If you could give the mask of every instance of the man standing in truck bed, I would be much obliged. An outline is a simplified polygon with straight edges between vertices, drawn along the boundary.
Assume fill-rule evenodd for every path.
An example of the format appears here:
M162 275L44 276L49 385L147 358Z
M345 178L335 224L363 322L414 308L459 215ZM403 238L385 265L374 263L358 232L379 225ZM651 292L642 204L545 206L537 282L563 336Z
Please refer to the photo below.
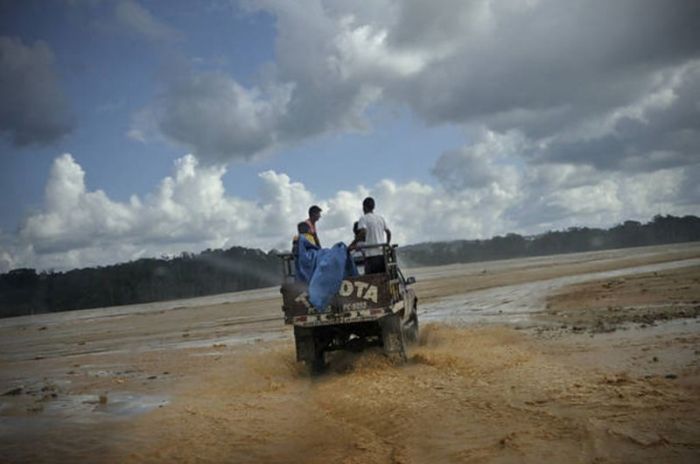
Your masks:
M391 231L389 230L383 217L374 213L375 203L373 197L366 197L363 202L363 209L364 215L358 220L358 233L350 248L353 248L359 242L364 242L364 245L372 245L390 243L391 239ZM386 272L385 264L382 247L367 248L364 252L366 257L365 264L365 274Z
M308 209L309 218L305 222L309 227L309 233L314 237L316 246L321 247L316 228L316 222L320 219L322 210L319 206L313 205Z

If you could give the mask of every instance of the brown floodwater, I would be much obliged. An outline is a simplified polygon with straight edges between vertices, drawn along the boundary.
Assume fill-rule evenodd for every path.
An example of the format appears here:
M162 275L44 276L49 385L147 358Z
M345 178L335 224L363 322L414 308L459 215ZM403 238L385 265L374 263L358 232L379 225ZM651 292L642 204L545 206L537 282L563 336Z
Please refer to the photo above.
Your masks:
M422 307L424 318L419 343L409 348L407 364L395 366L376 349L357 354L335 352L324 375L313 377L295 359L290 329L282 325L278 298L269 290L188 307L174 303L125 310L95 310L91 315L71 313L0 322L0 462L219 463L259 462L420 463L451 462L525 463L534 462L700 462L700 325L695 318L675 318L647 327L621 327L604 333L551 326L565 311L576 315L578 298L563 299L569 285L579 293L583 282L622 276L596 273L610 271L610 253L480 265L423 270L423 291L431 295ZM697 246L676 252L625 251L626 260L637 266L660 262L665 253L674 263L698 257ZM669 271L664 295L679 296L672 290L678 267L698 265L687 262L659 267ZM556 291L568 306L549 316L545 309L548 294ZM607 287L605 304L614 304L614 291ZM650 271L629 267L625 275ZM674 299L673 306L693 303Z

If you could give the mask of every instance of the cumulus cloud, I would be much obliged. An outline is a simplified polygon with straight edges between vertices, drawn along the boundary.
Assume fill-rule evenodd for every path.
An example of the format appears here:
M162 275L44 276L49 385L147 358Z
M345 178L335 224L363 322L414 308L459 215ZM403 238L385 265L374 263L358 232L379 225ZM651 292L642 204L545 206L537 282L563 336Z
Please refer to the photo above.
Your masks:
M73 120L60 87L54 67L54 55L46 43L38 41L31 45L26 45L18 38L0 37L0 134L7 136L15 146L23 146L31 144L47 144L55 141L72 130Z
M54 165L43 210L25 220L19 242L2 256L2 262L77 263L105 262L186 249L240 245L265 248L285 247L296 222L305 216L309 204L319 203L325 211L320 228L324 244L349 239L351 223L359 216L362 197L372 193L399 242L485 237L509 231L528 233L576 225L608 226L625 219L645 220L656 214L698 214L700 163L700 33L695 23L700 14L700 2L680 0L671 5L653 0L621 0L604 4L593 0L463 1L377 0L360 4L335 0L250 0L247 8L269 12L276 20L275 57L252 83L243 84L236 76L217 71L188 73L165 83L160 94L133 118L130 137L146 142L163 137L196 153L178 160L172 176L166 178L148 195L123 203L110 200L102 191L86 191L82 169L69 155L59 158ZM437 183L397 183L389 179L320 198L284 173L269 171L260 174L260 192L255 202L227 195L221 180L229 160L246 159L323 134L370 130L369 110L376 104L407 108L428 125L452 124L464 128L465 144L442 153L432 169ZM172 33L134 2L119 3L124 20L138 35L168 41Z
M614 170L597 167L593 164L560 160L546 160L542 154L547 152L547 146L529 139L519 132L513 131L504 134L487 131L476 134L474 141L457 150L447 151L436 162L434 173L446 192L456 195L489 195L480 197L477 209L493 213L493 219L501 228L499 233L514 231L522 233L535 233L545 230L584 225L593 226L606 226L627 218L644 219L660 213L681 214L698 214L700 208L697 201L699 191L695 185L700 162L680 164L663 164L654 170ZM526 161L537 157L542 159L537 162Z
M485 130L477 137L479 141L470 145L444 153L437 161L432 172L449 190L477 189L482 188L494 182L505 180L517 181L517 168L513 165L517 162L517 158L529 149L523 137L517 132L501 134Z
M467 238L486 238L509 231L528 234L577 225L609 226L627 219L647 220L655 214L700 214L698 204L679 201L692 189L696 198L699 193L694 176L697 172L678 167L630 175L613 172L598 172L593 167L570 164L534 164L522 170L509 170L486 164L489 182L471 184L468 188L450 189L418 182L398 183L387 178L375 184L338 192L327 198L318 197L301 183L280 172L266 171L259 174L260 187L256 198L249 200L227 194L222 181L226 168L214 165L202 165L190 154L175 161L172 175L166 177L148 194L141 197L134 195L126 202L113 201L101 190L90 191L86 187L84 170L70 154L64 154L55 159L46 187L43 209L26 217L17 236L0 233L0 270L27 267L62 269L111 263L209 248L225 248L236 245L264 249L288 249L297 222L305 219L309 204L318 204L325 210L318 229L325 247L339 241L350 242L352 223L360 217L362 199L371 194L376 199L378 212L385 217L396 241L401 244ZM507 136L505 141L494 134L484 134L483 150L519 139L517 135ZM473 167L474 150L466 149L453 156L468 155L464 167ZM512 161L505 156L500 162L507 164Z
M87 192L84 180L85 174L83 170L69 154L65 154L54 161L45 191L45 208L43 212L28 217L20 233L21 238L32 245L37 253L47 253L64 252L85 246L100 246L102 241L121 236L127 231L135 219L133 213L127 206L111 201L102 190Z
M173 175L164 178L150 193L141 197L133 195L128 202L113 201L101 190L90 191L86 187L84 170L69 153L55 159L47 182L43 209L25 219L17 237L1 236L0 255L5 267L25 265L62 269L70 267L110 263L150 256L240 245L258 248L286 247L295 224L305 216L308 205L315 198L300 184L292 182L287 176L270 171L260 174L260 201L249 201L226 195L222 180L226 170L223 166L201 166L194 156L188 155L176 160Z
M606 226L628 219L645 220L659 213L683 215L688 214L698 214L700 210L696 205L683 205L681 187L690 175L684 168L671 168L648 173L627 174L607 171L597 173L593 168L562 164L531 167L523 173L523 195L518 202L503 212L520 230L533 231L579 226Z
M276 61L268 65L258 85L244 86L232 76L219 73L194 73L182 79L168 83L164 93L146 109L156 123L148 124L143 119L133 121L131 132L140 137L155 129L172 141L187 146L205 160L217 162L251 157L269 150L290 145L310 137L333 132L363 132L370 128L365 113L368 107L381 99L383 84L416 74L429 63L432 51L394 50L388 42L388 29L367 24L350 14L329 10L319 1L307 1L302 5L272 1L251 4L252 9L263 8L275 14L277 22Z
M116 22L122 28L137 36L141 37L154 42L166 42L176 40L180 38L180 33L168 25L158 20L145 8L137 2L131 0L127 0L116 3L114 13Z
M232 157L246 158L273 146L279 137L279 121L285 114L289 96L289 90L283 87L275 87L266 93L257 88L247 89L228 76L218 73L208 73L194 76L180 80L172 85L154 106L153 113L157 126L164 135L193 149L201 156L218 161L222 161ZM143 134L139 129L133 128L134 133Z
M382 103L410 108L428 124L461 124L470 132L519 133L530 149L521 152L522 163L588 164L600 170L646 172L692 164L700 148L697 126L700 38L694 19L700 16L699 2L681 0L669 6L652 0L623 0L604 5L592 0L476 1L443 0L427 3L416 0L378 0L366 6L333 0L305 0L300 4L277 0L246 1L249 10L265 10L276 17L275 58L256 85L243 86L233 76L220 74L195 74L172 84L150 107L154 129L175 142L186 146L205 160L216 162L245 158L328 132L370 130L366 109ZM438 175L450 167L448 161L471 162L473 174L493 163L475 147L458 149L434 168ZM136 122L131 133L142 138L149 132L147 125ZM476 179L452 179L452 188ZM481 169L474 164L480 155Z

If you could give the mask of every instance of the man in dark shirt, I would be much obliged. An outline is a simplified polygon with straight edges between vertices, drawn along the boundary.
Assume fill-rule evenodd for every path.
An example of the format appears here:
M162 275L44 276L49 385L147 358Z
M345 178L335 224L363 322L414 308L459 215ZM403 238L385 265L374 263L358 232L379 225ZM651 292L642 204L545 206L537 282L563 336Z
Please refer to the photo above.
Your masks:
M322 247L317 233L316 223L321 217L322 210L318 205L314 205L309 208L308 212L309 218L305 221L309 226L309 232L314 237L316 246Z

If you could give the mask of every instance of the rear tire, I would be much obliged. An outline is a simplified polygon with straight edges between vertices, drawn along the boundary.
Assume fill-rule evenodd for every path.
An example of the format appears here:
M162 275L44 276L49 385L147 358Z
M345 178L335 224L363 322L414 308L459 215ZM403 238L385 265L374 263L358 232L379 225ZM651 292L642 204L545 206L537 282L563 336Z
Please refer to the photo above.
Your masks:
M419 330L419 325L417 315L416 313L413 313L407 322L403 327L404 337L406 343L411 344L418 342Z
M385 355L394 361L401 362L406 362L406 356L404 342L404 337L400 315L395 314L391 314L379 320L381 331L381 335L383 348Z
M319 332L311 328L307 328L295 327L295 340L297 356L297 361L303 361L307 366L311 374L318 374L323 372L325 368L325 346L321 340Z
M317 351L314 355L313 359L309 361L306 361L309 371L312 375L316 375L320 374L324 372L326 367L325 360L324 351Z

